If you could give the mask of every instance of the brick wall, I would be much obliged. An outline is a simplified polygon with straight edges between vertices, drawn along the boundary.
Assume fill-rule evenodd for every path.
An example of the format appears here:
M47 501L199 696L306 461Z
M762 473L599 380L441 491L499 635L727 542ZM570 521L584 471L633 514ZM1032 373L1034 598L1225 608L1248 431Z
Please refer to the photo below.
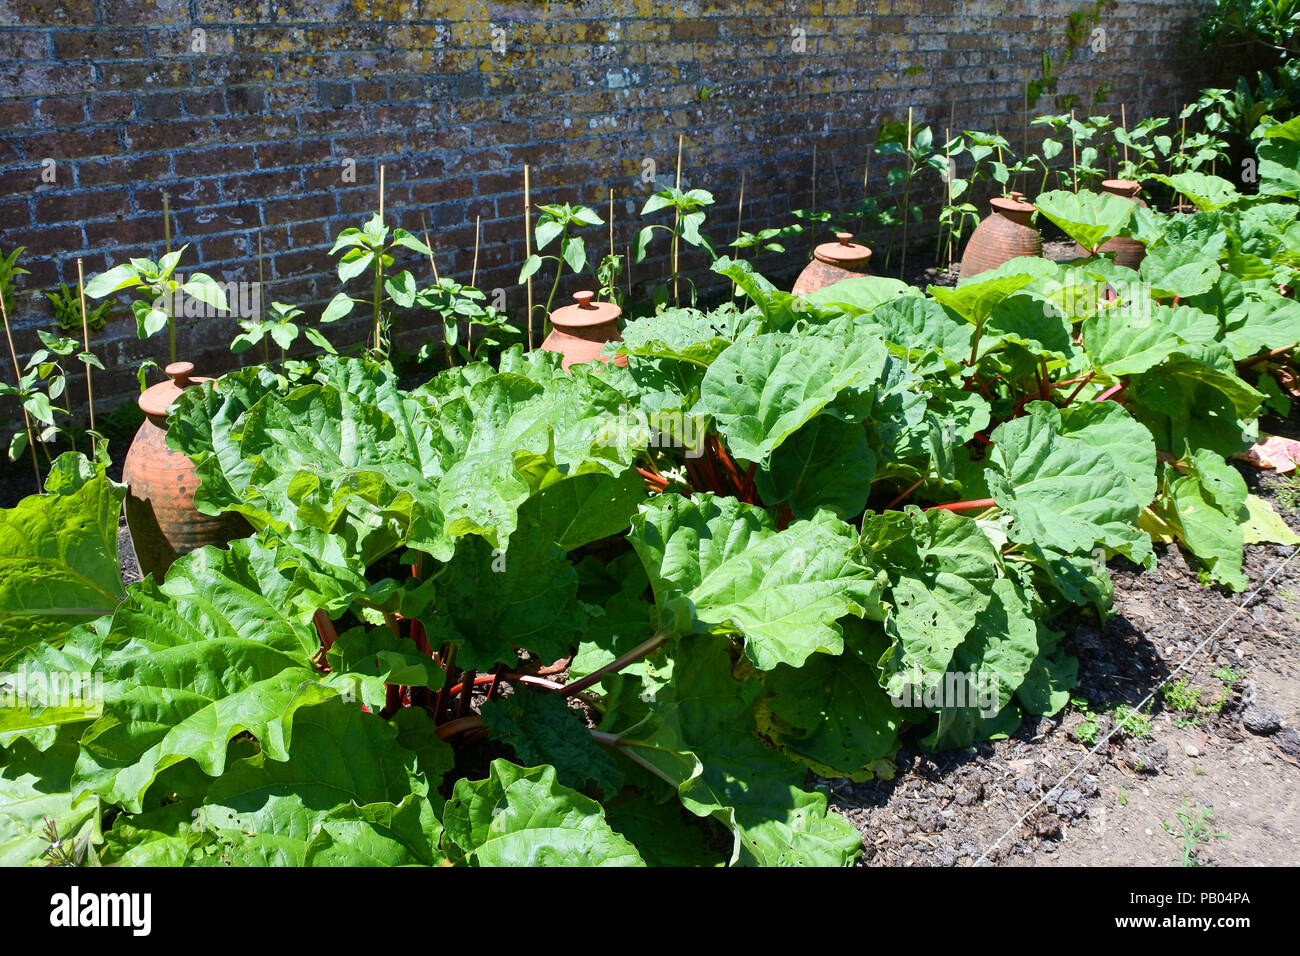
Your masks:
M388 221L418 232L428 221L441 273L469 281L477 216L482 224L478 285L504 288L508 309L522 318L522 167L532 164L534 203L572 201L606 208L607 189L616 191L616 238L621 252L637 227L635 214L653 187L641 181L645 158L656 161L660 187L672 181L678 133L685 133L683 184L712 190L714 238L733 235L742 170L746 229L785 224L792 208L849 206L861 196L863 168L880 122L914 116L916 124L1002 130L1015 144L1022 134L1024 83L1038 76L1044 52L1057 63L1060 90L1090 104L1101 83L1114 84L1104 112L1126 103L1130 117L1176 110L1210 78L1192 40L1198 21L1199 0L1128 0L1102 13L1106 52L1083 45L1067 58L1067 16L1096 0L785 0L779 3L627 0L468 2L387 0L0 0L0 249L27 246L25 291L74 281L77 256L92 274L134 255L162 253L162 193L172 200L175 242L192 246L185 262L223 281L257 281L260 234L267 300L322 303L339 290L326 253L332 236L375 209L379 165L386 167ZM134 393L134 367L166 352L165 336L141 343L123 306L94 346L110 368L96 379L106 404ZM183 320L179 351L210 372L230 367L231 319ZM29 350L50 312L22 294L19 351ZM760 260L763 270L786 279L803 266L805 248ZM638 289L662 279L662 260L634 267ZM686 259L707 290L717 286L694 251ZM607 233L593 229L589 243L603 251ZM364 334L355 328L331 337L354 343ZM347 159L355 162L355 182L344 177ZM404 346L421 337L408 327Z

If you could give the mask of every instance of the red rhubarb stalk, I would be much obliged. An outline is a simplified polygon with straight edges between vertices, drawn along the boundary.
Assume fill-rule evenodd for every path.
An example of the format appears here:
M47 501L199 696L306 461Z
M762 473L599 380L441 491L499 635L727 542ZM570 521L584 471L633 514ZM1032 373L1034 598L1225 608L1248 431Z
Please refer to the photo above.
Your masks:
M990 498L985 498L938 505L925 509L927 511L933 510L958 511L981 510L996 507L996 502Z
M1099 402L1105 401L1115 395L1119 394L1126 386L1128 382L1123 382L1111 387L1098 396L1094 401Z

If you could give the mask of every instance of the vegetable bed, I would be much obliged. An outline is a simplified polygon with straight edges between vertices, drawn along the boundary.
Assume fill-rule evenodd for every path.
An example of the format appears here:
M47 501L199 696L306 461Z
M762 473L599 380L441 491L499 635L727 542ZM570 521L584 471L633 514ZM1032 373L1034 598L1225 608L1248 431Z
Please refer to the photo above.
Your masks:
M1112 599L1109 559L1154 567L1153 540L1184 546L1206 582L1244 590L1243 544L1298 538L1226 460L1254 443L1263 407L1286 408L1268 363L1300 341L1300 307L1291 296L1300 247L1300 120L1269 128L1262 143L1260 196L1198 172L1168 178L1199 210L1170 217L1113 197L1057 191L1037 197L1038 210L1088 251L1125 234L1148 248L1139 271L1094 255L1064 263L1024 258L928 294L887 277L846 280L803 299L778 290L744 262L721 256L713 265L744 297L710 312L674 307L631 322L605 352L628 362L560 368L559 356L518 346L405 389L390 363L361 355L247 368L184 391L170 416L167 442L198 464L200 510L243 514L257 534L180 558L163 580L123 586L115 543L124 488L107 477L106 463L67 453L55 462L43 492L0 514L0 660L12 705L0 709L0 863L37 863L54 843L71 861L109 864L840 865L861 854L861 835L809 783L811 774L862 782L890 772L901 745L944 750L1014 734L1028 715L1054 715L1067 704L1078 671L1052 621L1081 607L1106 616ZM372 258L380 287L385 235L367 226ZM387 338L376 298L374 341Z

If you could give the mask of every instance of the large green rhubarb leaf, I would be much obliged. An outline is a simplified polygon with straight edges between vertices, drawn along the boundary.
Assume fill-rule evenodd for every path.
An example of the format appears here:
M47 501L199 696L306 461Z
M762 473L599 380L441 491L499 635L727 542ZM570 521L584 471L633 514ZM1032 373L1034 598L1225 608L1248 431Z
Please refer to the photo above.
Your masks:
M755 680L742 684L732 677L725 636L703 636L678 646L672 681L658 692L653 712L644 725L631 730L636 740L624 740L625 746L664 778L676 783L683 805L697 816L713 816L728 826L736 836L731 861L749 865L837 866L850 862L860 849L861 838L852 824L828 811L825 794L805 792L800 786L807 772L777 751L764 746L755 734L754 706L763 689Z
M1194 171L1188 171L1170 176L1158 175L1151 177L1164 183L1189 200L1201 211L1213 211L1232 206L1242 198L1234 184L1223 178Z
M968 746L978 740L1011 733L1019 724L1021 714L1015 709L1007 709L1032 668L1039 652L1037 627L1027 594L1010 579L1002 578L994 582L990 602L979 614L969 635L954 654L950 677L943 692L952 692L955 699L942 701L934 731L925 744L939 750Z
M1224 336L1224 341L1233 359L1239 361L1252 357L1259 351L1285 348L1300 343L1300 302L1277 294L1270 294L1262 301L1248 302L1229 317Z
M479 781L459 780L444 809L444 850L452 859L478 866L640 866L644 864L635 847L608 825L599 804L557 783L555 767L543 766L526 769L498 758L492 762L488 778Z
M577 575L561 548L534 526L514 534L507 549L493 549L485 539L474 535L460 540L455 558L439 572L437 599L420 617L432 642L452 641L458 644L458 665L466 668L489 669L497 662L513 662L516 648L525 648L550 661L565 656L578 642L585 617L577 601Z
M1212 342L1218 332L1218 324L1212 316L1197 308L1182 305L1175 307L1153 305L1150 315L1136 315L1128 308L1101 309L1085 320L1082 327L1084 348L1095 366L1113 378L1146 371L1158 365L1182 345Z
M425 794L430 784L415 774L416 756L398 745L395 730L378 717L338 698L301 709L295 718L294 737L285 760L274 760L264 752L233 764L211 787L194 821L216 847L205 841L207 861L215 865L433 865L442 859L437 847L441 831Z
M1121 235L1133 216L1136 204L1130 200L1109 193L1095 194L1056 190L1038 195L1033 202L1039 213L1054 223L1086 250L1093 253L1107 240Z
M828 512L818 512L812 520L799 521L780 532L767 512L732 499L703 494L689 499L664 494L646 503L633 523L631 540L647 571L661 611L683 597L692 603L697 620L706 626L737 632L745 638L745 652L758 668L768 670L782 663L797 666L816 651L837 654L844 648L839 620L846 615L881 617L878 580L854 559L857 540L852 528Z
M756 475L756 486L764 502L769 505L788 503L795 517L807 518L824 508L847 520L856 517L865 507L876 468L876 458L871 448L866 428L861 424L824 414L815 417L774 451L769 468L760 469Z
M41 855L52 843L43 835L48 821L52 821L60 839L85 859L93 859L94 846L99 840L100 803L94 796L76 801L70 791L70 781L78 750L77 733L70 728L63 728L50 748L38 749L26 740L14 742L8 749L0 750L0 866L50 865Z
M735 458L766 464L773 450L832 402L844 389L868 390L881 378L888 352L878 339L781 333L768 333L733 345L717 357L704 376L696 412L712 415Z
M878 662L889 644L878 625L845 619L847 649L838 657L817 653L802 667L779 666L763 679L770 696L763 704L781 724L773 730L786 752L806 763L822 776L869 780L898 746L898 732L903 724L902 715L881 686Z
M161 586L147 580L131 589L103 639L106 650L102 665L105 677L103 714L86 730L75 782L114 803L138 812L143 794L160 771L189 757L206 773L216 777L225 769L228 741L242 732L253 733L271 759L285 759L294 710L336 694L309 663L321 645L310 621L323 595L295 572L281 572L277 552L254 539L233 542L229 551L202 549L178 560Z
M488 701L482 708L483 719L497 739L513 747L519 760L529 765L550 764L555 766L561 783L575 789L585 789L590 781L608 798L616 795L622 786L623 777L610 754L595 743L579 712L568 706L565 699L553 693L533 693L524 689L503 700Z
M1013 517L1010 535L1013 541L1053 548L1068 553L1088 552L1098 545L1115 550L1142 564L1151 558L1149 539L1136 529L1137 516L1146 503L1138 500L1131 480L1106 451L1093 442L1070 436L1062 424L1060 410L1044 402L1034 402L1027 406L1028 415L1001 425L992 434L994 445L989 457L997 472L989 476L989 487L996 503ZM1102 435L1109 430L1102 424Z
M898 695L908 686L924 689L938 682L987 602L996 575L997 551L974 520L942 510L922 512L910 505L903 512L869 513L863 520L861 543L865 561L886 567L890 576L889 602L893 605L885 626L894 643L887 664L887 688Z
M125 592L118 567L117 532L125 487L114 482L77 455L66 454L57 461L44 494L26 497L13 508L0 510L0 667L32 648L45 644L59 645L70 628L113 611Z

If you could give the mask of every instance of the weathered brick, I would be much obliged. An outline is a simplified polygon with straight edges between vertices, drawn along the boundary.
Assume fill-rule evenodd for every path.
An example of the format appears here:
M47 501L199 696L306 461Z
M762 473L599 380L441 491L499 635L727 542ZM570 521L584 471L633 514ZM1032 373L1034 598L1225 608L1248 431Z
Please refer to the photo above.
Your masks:
M143 30L114 27L72 31L56 32L53 37L54 56L60 60L75 60L142 59L148 55L147 41Z
M82 220L103 219L129 212L129 192L121 186L112 188L73 192L53 191L40 194L35 199L35 213L37 220L43 223L70 223Z
M101 186L125 183L138 184L166 178L170 175L170 157L164 153L151 155L89 160L76 163L77 183L79 187Z
M431 231L441 271L468 280L478 217L482 218L479 283L509 289L510 309L521 310L522 165L532 165L533 202L585 202L604 211L608 188L615 186L617 243L624 249L638 226L637 211L654 187L639 181L644 157L656 160L659 187L672 181L678 134L687 131L682 184L709 188L717 200L709 222L734 225L740 173L746 174L745 229L788 222L790 210L812 203L811 145L818 144L817 204L839 206L860 196L862 169L881 121L913 113L918 125L1019 129L1023 83L1037 74L1044 49L1054 57L1063 90L1090 101L1104 78L1133 113L1175 110L1229 63L1208 64L1180 42L1195 28L1193 6L1166 0L1124 3L1106 16L1113 53L1062 55L1063 22L1078 3L978 0L950 6L913 0L833 0L761 12L732 0L700 0L682 9L619 2L480 0L462 10L438 0L158 0L143 17L141 0L0 0L0 25L7 25L0 99L0 245L26 244L43 281L67 274L72 255L88 247L91 272L131 254L160 254L162 193L171 195L177 242L193 242L186 264L240 277L255 275L259 226L275 298L319 305L338 288L326 250L333 235L368 218L378 203L378 166L385 165L388 222ZM157 343L137 343L127 315L105 334L123 366L105 377L107 393L133 391L132 363L157 354ZM210 323L181 329L185 352L215 372L229 366L229 329ZM753 257L775 282L787 281L805 258L803 250ZM663 242L632 272L640 294L662 280L667 250ZM707 289L717 285L702 254L688 249L683 261ZM925 204L937 202L939 184L922 179L913 194ZM341 344L365 338L361 320L336 329ZM205 31L206 53L192 49L191 11ZM888 162L875 158L869 194L877 196ZM40 159L57 158L55 184L40 182ZM492 49L492 27L505 28L506 52ZM403 341L428 334L411 315ZM807 52L794 52L794 27L806 30ZM344 158L355 160L353 181L342 179ZM593 230L592 241L603 252L604 230Z

